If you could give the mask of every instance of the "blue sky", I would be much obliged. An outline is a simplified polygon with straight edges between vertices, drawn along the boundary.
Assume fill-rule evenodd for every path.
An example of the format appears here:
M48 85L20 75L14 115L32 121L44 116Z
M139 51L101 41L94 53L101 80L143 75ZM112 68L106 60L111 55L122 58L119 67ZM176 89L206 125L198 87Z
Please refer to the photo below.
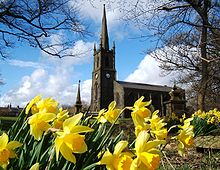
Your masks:
M103 4L98 1L95 1L95 8L89 3L84 2L83 8L81 10L81 14L87 22L91 25L90 30L95 35L77 41L72 48L73 51L85 51L85 54L77 58L66 58L60 59L48 56L38 49L24 45L20 45L10 51L10 58L0 61L0 68L1 77L6 84L0 87L0 106L5 106L10 103L14 106L18 105L23 106L36 95L40 94L44 97L52 97L58 100L62 104L74 105L76 95L76 89L78 80L81 80L81 94L82 100L88 103L90 102L91 80L91 75L93 63L93 43L99 44L99 38L102 16ZM107 6L106 10L107 14L108 31L110 40L110 47L114 40L116 44L116 61L117 79L123 81L129 81L153 84L172 85L170 81L170 77L160 77L161 70L159 69L158 64L155 60L144 53L145 49L155 46L151 41L141 41L138 39L132 39L141 33L136 28L119 19L123 14L116 9L111 9ZM54 35L52 39L59 40L59 35Z

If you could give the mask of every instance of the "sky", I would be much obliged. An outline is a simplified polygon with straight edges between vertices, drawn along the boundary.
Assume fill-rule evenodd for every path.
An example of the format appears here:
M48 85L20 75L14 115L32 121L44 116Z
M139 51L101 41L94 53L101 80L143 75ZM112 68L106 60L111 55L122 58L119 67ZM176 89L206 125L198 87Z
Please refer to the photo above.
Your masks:
M17 47L10 51L10 57L4 60L0 60L0 68L1 78L6 83L0 87L0 106L6 106L10 104L15 107L16 106L24 107L31 99L37 95L42 95L42 97L51 97L57 100L62 105L69 105L73 106L75 103L78 81L81 80L81 99L89 104L90 102L93 62L93 49L94 43L99 44L103 6L103 3L97 0L94 0L92 4L87 1L78 1L84 5L81 5L80 14L91 25L91 29L93 36L77 40L72 48L74 52L80 51L85 53L79 57L70 57L60 59L48 56L38 49L24 45ZM162 77L162 72L159 67L159 65L150 55L145 53L146 49L154 47L154 43L149 40L147 41L142 41L139 39L134 38L139 34L138 30L133 26L120 19L123 14L116 8L109 8L106 6L107 21L109 40L110 48L113 41L115 41L116 47L116 62L117 80L124 81L163 85L172 86L171 76ZM52 37L52 41L59 40L59 37L56 35Z

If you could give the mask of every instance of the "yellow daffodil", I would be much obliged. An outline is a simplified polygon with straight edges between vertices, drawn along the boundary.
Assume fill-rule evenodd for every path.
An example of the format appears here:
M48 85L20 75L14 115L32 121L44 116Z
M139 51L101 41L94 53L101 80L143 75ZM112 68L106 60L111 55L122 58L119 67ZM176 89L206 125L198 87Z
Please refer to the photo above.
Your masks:
M97 163L99 164L106 165L107 170L129 170L132 162L132 159L128 154L121 152L127 147L128 143L127 141L121 141L117 143L114 149L113 155L109 150L106 151L102 157L102 159Z
M55 113L58 113L58 107L59 103L55 100L51 98L45 98L47 99L41 100L37 103L37 107L39 108L39 112Z
M166 139L168 132L166 128L163 127L167 124L165 122L164 124L164 119L161 119L158 115L159 111L158 110L156 111L152 114L152 118L147 120L150 122L150 127L152 136L155 136L156 138L157 139L162 140Z
M34 136L35 139L39 141L42 137L43 132L47 131L50 127L49 123L47 123L52 121L56 118L56 114L52 113L47 113L41 112L43 113L37 113L33 115L30 118L29 116L28 124L30 124L30 134Z
M141 123L139 122L144 122L144 119L150 117L151 115L151 111L147 108L145 108L151 104L151 101L147 102L143 102L144 97L143 96L137 100L134 104L133 108L131 109L132 111L131 115L134 123L135 125L135 126L139 124Z
M63 130L58 132L57 131L57 136L55 140L56 154L56 158L58 161L59 153L60 151L62 155L66 160L67 160L73 163L76 163L76 159L73 153L83 153L87 151L87 146L85 142L85 137L86 136L78 134L81 133L90 132L94 130L89 127L80 125L77 125L84 114L80 113L67 119L63 122Z
M135 126L135 132L136 138L138 136L141 131L145 131L150 130L150 124L142 122L144 123L140 124L139 124Z
M194 126L190 125L190 120L191 122L192 118L189 118L184 121L184 125L183 126L179 126L179 128L182 128L179 131L179 133L177 137L175 138L177 138L179 142L178 147L178 152L182 157L184 153L184 151L185 148L189 148L193 146L194 142L193 138L194 136L193 127Z
M163 129L151 131L151 133L153 133L155 135L156 139L161 140L165 140L167 138L168 132L166 128L161 128Z
M15 158L16 156L15 151L14 153L14 149L15 149L21 146L22 144L16 141L10 141L9 143L9 139L7 134L5 133L3 133L0 137L0 166L5 169L6 169L8 164L9 164L9 158Z
M56 115L56 119L54 121L53 127L57 129L60 129L62 127L63 123L69 116L68 114L70 113L66 110L62 110L64 109L60 108L58 114Z
M31 109L32 114L34 114L38 112L39 112L39 110L36 105L36 103L40 101L41 99L42 101L42 97L38 95L39 96L37 96L33 99L30 101L25 110L25 113L28 114Z
M106 123L107 121L107 119L105 117L106 109L101 109L103 110L100 110L98 115L99 116L95 117L98 121L100 123Z
M39 163L36 163L33 165L32 166L29 170L39 170L40 166Z
M107 112L105 113L105 117L110 123L114 123L117 119L119 116L121 112L121 109L114 108L116 107L116 102L114 101L109 104Z
M159 166L160 158L160 151L157 149L156 148L158 145L165 144L165 142L164 140L160 140L148 141L150 137L149 133L146 131L141 131L138 136L135 143L135 149L137 157L132 162L130 170L155 170Z

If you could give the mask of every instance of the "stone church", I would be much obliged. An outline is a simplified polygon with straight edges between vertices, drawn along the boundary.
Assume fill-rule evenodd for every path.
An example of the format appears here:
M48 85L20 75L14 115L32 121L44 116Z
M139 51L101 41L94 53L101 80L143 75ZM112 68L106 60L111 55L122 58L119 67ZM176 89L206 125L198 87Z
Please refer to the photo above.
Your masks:
M122 108L126 106L133 106L134 103L139 97L144 96L146 101L151 99L153 107L160 110L162 115L166 115L166 112L183 112L185 109L185 94L184 90L181 91L175 87L173 88L165 86L138 83L134 83L122 81L117 80L116 76L115 59L116 59L115 52L115 46L114 41L111 49L109 46L109 42L106 15L105 6L104 6L100 39L100 43L98 47L94 46L94 59L92 77L91 101L90 110L93 112L97 112L104 108L108 108L109 103L115 100L117 103L117 107ZM129 113L125 112L124 117L130 117ZM175 96L181 93L181 97ZM175 92L179 90L178 94ZM179 99L176 101L177 97Z

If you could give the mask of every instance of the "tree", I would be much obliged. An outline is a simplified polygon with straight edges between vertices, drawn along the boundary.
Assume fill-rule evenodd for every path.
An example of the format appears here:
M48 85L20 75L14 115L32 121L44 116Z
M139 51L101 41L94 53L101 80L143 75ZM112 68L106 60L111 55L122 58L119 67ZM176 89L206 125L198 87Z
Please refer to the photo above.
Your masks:
M220 55L220 13L219 15L220 8L220 4L219 0L172 0L160 1L156 0L149 2L136 0L129 9L124 9L126 12L125 19L133 22L142 30L150 29L153 36L157 38L157 45L155 49L156 51L151 55L158 60L160 63L161 68L169 72L168 73L177 71L180 73L179 80L182 82L190 84L191 88L197 91L196 95L198 107L200 109L205 110L211 94L217 96L218 103L220 96L219 89L219 83L220 77L219 73ZM148 38L145 34L142 38Z
M74 42L78 35L82 35L86 32L86 28L81 21L78 12L78 8L75 1L65 0L4 0L0 2L0 53L1 57L7 57L7 49L17 46L18 42L24 43L28 43L31 47L38 47L47 54L54 56L60 57L71 56L77 55L68 49ZM68 36L61 40L58 38L56 39L53 37L59 34L64 35L64 33L68 33Z

